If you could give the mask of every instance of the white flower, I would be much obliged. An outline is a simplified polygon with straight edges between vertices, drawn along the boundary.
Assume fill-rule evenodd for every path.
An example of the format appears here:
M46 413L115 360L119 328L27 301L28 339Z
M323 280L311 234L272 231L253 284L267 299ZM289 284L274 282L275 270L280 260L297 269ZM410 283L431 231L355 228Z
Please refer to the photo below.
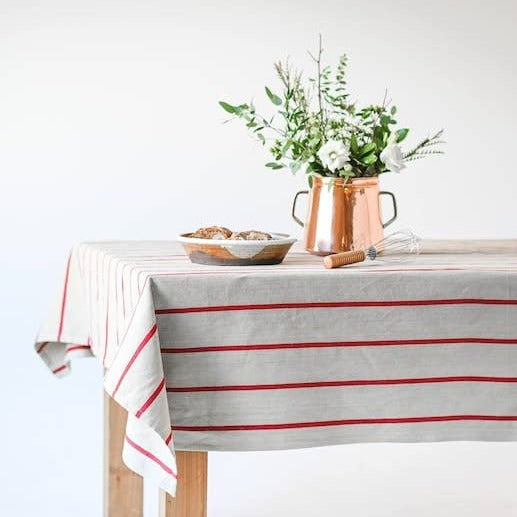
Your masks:
M317 154L321 161L324 167L328 168L332 172L340 169L348 162L349 156L349 149L343 142L336 140L329 140L320 148Z
M390 171L399 173L405 166L402 152L399 146L393 143L387 145L380 155L380 159L386 166Z

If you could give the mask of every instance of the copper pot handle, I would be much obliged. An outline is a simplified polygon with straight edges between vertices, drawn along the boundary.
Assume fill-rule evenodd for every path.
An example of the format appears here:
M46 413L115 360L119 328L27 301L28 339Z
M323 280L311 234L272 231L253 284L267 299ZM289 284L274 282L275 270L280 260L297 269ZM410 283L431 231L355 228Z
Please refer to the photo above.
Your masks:
M301 227L305 227L303 221L299 219L296 215L296 204L299 196L303 194L309 194L309 190L303 190L305 191L301 191L297 192L293 200L292 211L292 217L296 223L298 223Z
M380 191L379 193L379 197L382 195L387 195L392 198L391 199L393 204L393 215L388 221L384 222L381 221L382 227L385 228L391 224L396 220L398 213L397 209L397 205L395 196L392 192L386 191Z

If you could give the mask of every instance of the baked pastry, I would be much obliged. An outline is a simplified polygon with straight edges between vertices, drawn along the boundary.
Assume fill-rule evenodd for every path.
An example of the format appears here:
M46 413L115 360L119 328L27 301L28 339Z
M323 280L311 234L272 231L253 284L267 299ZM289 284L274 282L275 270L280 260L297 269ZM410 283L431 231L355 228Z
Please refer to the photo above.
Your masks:
M190 235L190 237L203 239L224 240L230 239L233 240L271 240L272 236L267 233L253 230L240 232L233 232L227 228L216 226L206 227L200 228Z
M235 232L231 234L230 239L235 240L270 240L273 238L270 234L253 230L248 231L240 232Z
M208 239L223 240L228 239L232 235L232 231L227 228L223 227L215 226L206 227L200 228L190 236L196 238Z

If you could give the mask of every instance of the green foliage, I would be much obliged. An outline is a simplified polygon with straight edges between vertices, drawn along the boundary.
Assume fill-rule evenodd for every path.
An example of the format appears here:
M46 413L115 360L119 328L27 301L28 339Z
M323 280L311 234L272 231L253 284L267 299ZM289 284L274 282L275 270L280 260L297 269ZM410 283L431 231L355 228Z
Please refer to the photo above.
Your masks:
M331 66L322 66L321 36L317 56L310 54L316 66L316 76L304 81L301 73L293 69L288 62L276 62L275 69L283 91L277 95L269 87L265 87L266 96L275 108L275 115L266 117L258 113L253 103L234 105L220 100L219 105L228 113L243 120L246 126L263 145L267 145L274 161L266 163L266 167L276 170L287 169L294 173L302 170L308 175L310 183L314 174L347 178L357 176L376 176L389 170L381 159L381 152L389 145L398 145L406 139L410 129L396 127L397 108L388 101L386 93L381 104L357 108L355 102L351 102L347 88L347 70L348 62L346 54L340 57L334 70ZM318 154L322 146L330 141L340 141L349 151L348 161L338 170L329 170ZM403 154L405 161L410 161L434 154L443 154L437 145L442 144L443 130L417 144L414 148Z
M403 141L407 136L409 132L409 129L405 128L401 128L403 129L398 129L396 132L396 142L399 143Z
M404 161L412 161L426 157L431 155L440 154L445 154L442 150L436 147L440 145L445 143L441 138L443 135L443 129L433 135L425 139L420 142L413 148L409 151L404 154Z
M270 89L266 86L265 89L266 93L268 97L274 105L278 106L282 104L282 99L276 95L272 93Z
M226 111L229 113L234 114L236 113L236 108L233 106L223 101L219 101L220 106Z

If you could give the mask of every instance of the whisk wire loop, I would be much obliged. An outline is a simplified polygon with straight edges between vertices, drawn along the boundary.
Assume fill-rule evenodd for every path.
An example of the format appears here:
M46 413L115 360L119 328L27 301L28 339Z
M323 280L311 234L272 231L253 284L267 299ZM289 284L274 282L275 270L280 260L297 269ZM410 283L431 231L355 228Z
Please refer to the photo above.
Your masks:
M410 229L402 229L387 236L366 250L366 255L368 259L373 260L379 259L393 261L406 261L411 259L413 255L419 254L420 250L420 239Z

